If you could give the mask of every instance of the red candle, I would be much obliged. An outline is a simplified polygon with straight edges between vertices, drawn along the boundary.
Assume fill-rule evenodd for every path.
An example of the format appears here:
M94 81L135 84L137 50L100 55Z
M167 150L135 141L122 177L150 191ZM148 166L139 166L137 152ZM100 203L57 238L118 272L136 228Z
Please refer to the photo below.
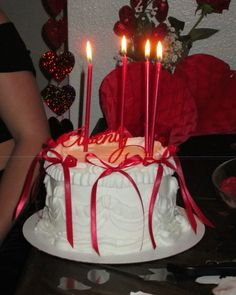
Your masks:
M126 81L127 63L127 58L126 54L127 50L127 44L125 36L123 36L122 39L121 49L122 55L122 80L121 99L121 105L120 124L120 132L119 147L121 148L123 144L122 145L123 141L124 125L124 117L125 99L125 91Z
M150 150L149 145L150 140L149 127L149 89L150 71L150 63L149 59L150 55L150 42L148 39L145 46L145 59L146 57L145 66L145 135L144 133L145 141L145 151L148 156Z
M86 100L86 106L85 117L84 136L84 152L87 152L88 150L89 131L90 123L90 114L91 96L92 78L92 53L91 46L89 41L87 41L87 45L86 48L88 64L87 73L87 81Z
M153 155L154 141L155 129L155 125L157 113L157 102L158 98L159 82L161 68L162 50L162 45L160 41L159 41L157 45L157 60L155 64L155 70L154 89L153 108L153 115L151 128L150 141L150 155L154 156Z

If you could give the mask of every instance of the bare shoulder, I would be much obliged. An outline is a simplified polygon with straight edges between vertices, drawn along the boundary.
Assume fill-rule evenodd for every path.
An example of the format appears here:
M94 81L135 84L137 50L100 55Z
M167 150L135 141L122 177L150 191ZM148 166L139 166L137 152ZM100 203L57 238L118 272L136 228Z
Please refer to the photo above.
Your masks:
M0 24L7 22L9 22L9 19L5 13L0 9Z

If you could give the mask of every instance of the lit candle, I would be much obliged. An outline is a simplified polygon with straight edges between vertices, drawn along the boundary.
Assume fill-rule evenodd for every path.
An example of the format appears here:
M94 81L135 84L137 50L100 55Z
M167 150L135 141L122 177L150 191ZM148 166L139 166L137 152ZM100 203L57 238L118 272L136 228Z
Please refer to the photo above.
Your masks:
M88 66L87 71L87 82L86 101L86 108L85 117L84 136L84 152L87 152L88 150L89 129L90 125L90 114L91 96L92 78L92 51L91 46L89 41L87 41L86 51L87 55Z
M150 152L149 143L150 140L149 135L149 94L149 90L150 64L149 60L150 54L150 42L148 39L145 46L145 56L146 60L145 65L145 135L144 133L145 141L145 151L148 156L149 150Z
M155 130L155 125L157 113L157 104L159 85L159 81L161 68L162 52L162 45L160 41L159 41L157 45L157 53L156 51L157 56L157 60L155 64L155 71L154 88L153 107L153 114L151 130L150 139L150 155L153 155L154 142Z
M125 91L126 81L127 63L127 58L126 54L127 50L127 44L125 36L124 37L123 35L121 44L122 62L122 80L121 99L121 105L120 124L120 135L119 146L120 148L122 147L124 128L124 118L125 100Z

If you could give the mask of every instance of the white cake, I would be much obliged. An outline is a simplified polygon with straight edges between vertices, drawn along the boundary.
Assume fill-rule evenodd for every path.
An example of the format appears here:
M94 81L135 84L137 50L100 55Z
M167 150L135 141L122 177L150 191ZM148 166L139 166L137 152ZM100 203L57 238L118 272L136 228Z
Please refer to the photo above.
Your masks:
M156 177L159 164L154 162L148 165L141 163L145 157L143 146L143 138L130 138L124 143L125 147L120 154L117 139L114 134L109 137L105 134L90 140L87 153L84 153L81 138L73 134L64 136L53 149L56 153L48 150L45 165L47 174L44 180L47 192L45 208L35 230L49 240L49 242L59 249L81 253L96 253L94 243L97 243L99 254L103 256L128 254L153 249L154 245L150 235L150 223L157 249L166 245L172 246L185 232L191 230L189 223L176 206L176 198L178 187L177 179L173 175L174 171L163 163L163 173L159 190L154 205L151 218L150 213L150 206L153 187ZM69 222L65 212L65 171L61 163L53 163L47 156L58 159L58 155L64 160L69 155L76 159L76 166L68 168L70 173L71 205L72 214L71 218L72 226L73 243L68 242L68 229L65 225ZM154 153L154 159L160 159L165 149L159 142L155 142ZM94 187L97 180L97 190L95 194L96 206L91 205L92 196L91 192ZM127 167L121 167L115 171L111 170L125 162ZM171 157L167 160L173 165L176 165ZM127 164L131 158L132 165Z

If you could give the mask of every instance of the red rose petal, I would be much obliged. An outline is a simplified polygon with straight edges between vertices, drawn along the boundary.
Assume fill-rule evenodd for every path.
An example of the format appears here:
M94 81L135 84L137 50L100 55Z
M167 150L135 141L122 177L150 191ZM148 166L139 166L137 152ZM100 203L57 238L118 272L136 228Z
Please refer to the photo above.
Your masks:
M220 190L226 194L232 197L235 197L236 199L236 177L234 176L230 176L232 177L228 177L221 182L220 186Z

